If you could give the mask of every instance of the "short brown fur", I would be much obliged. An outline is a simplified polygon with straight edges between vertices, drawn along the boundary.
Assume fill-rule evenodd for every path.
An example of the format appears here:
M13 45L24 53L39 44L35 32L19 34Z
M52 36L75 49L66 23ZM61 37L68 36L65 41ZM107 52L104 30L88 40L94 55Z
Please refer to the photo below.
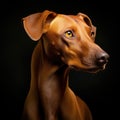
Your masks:
M23 115L21 120L92 120L92 116L90 111L86 103L80 98L76 96L69 86L69 72L71 68L79 69L88 72L95 73L101 70L105 69L106 64L108 60L109 55L96 44L95 45L96 27L92 23L89 17L83 13L79 13L76 15L68 15L58 14L52 11L45 10L44 12L32 14L24 18L23 19L23 24L26 32L31 39L35 41L38 41L37 45L34 50L32 55L31 66L31 80L30 89L27 96L25 101Z

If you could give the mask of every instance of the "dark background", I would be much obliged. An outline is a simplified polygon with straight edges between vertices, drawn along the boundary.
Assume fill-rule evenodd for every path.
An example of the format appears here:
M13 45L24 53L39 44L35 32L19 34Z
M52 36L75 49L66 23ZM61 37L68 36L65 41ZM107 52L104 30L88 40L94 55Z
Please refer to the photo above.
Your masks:
M21 19L29 14L37 12L41 12L46 9L54 11L58 13L71 14L77 14L78 12L82 12L86 14L91 18L94 25L97 26L97 30L96 43L100 45L105 51L109 53L110 57L106 70L103 71L96 74L91 74L73 70L70 73L70 85L74 92L82 98L88 105L93 115L93 120L107 120L111 119L114 120L117 118L118 112L117 108L118 106L118 96L119 98L118 89L118 80L119 70L117 70L119 63L118 57L119 55L119 42L120 40L118 30L119 29L118 24L119 24L118 19L118 12L119 7L115 0L107 2L102 0L97 1L77 0L55 0L57 1L49 0L31 0L11 1L7 1L3 0L5 1L1 1L0 8L0 22L0 31L1 29L0 36L1 34L0 41L0 49L1 49L0 53L1 59L0 65L1 69L0 86L0 120L19 120L22 112L24 101L27 94L29 88L30 78L30 64L32 52L37 42L32 41L25 32L23 28Z

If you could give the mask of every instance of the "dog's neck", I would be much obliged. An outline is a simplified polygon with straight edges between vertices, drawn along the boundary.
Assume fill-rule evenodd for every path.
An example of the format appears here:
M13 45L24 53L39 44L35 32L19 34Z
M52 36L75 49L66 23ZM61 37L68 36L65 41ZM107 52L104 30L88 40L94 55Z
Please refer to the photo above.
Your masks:
M37 79L35 80L31 80L31 83L37 87L43 92L41 93L48 94L56 93L55 92L61 96L63 95L67 86L68 82L69 67L61 62L59 60L57 63L58 57L54 56L51 56L47 55L45 45L48 44L44 42L48 42L42 39L38 42L38 43L34 50L32 57L31 74L31 79ZM55 57L51 59L50 57Z
M54 62L54 61L52 61L51 62L52 59L48 58L47 54L45 52L45 46L43 42L43 40L40 40L35 48L32 56L31 73L31 85L30 89L34 91L34 93L38 93L38 96L40 96L40 100L43 104L42 103L44 110L45 108L45 116L49 115L47 114L55 113L58 109L63 98L65 94L65 92L68 86L68 78L69 70L68 66L62 63L60 65L59 61L58 64L55 59L53 58L55 61L55 65ZM46 113L50 111L52 113ZM51 109L52 107L52 111Z

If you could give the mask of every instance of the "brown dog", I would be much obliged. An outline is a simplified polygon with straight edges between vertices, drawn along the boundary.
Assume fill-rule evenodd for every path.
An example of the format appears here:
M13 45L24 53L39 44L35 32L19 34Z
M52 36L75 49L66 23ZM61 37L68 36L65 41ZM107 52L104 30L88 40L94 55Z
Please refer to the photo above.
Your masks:
M91 20L87 15L80 13L76 15L65 15L56 13L51 11L46 10L41 13L36 13L23 18L23 22L25 30L30 38L35 41L39 41L33 52L31 64L31 80L30 89L24 105L23 119L26 120L84 120L91 120L92 118L91 113L87 105L78 97L77 97L69 87L69 83L68 82L69 78L69 74L70 68L80 69L89 72L94 73L104 69L108 60L109 55L98 46L95 42L96 28L92 24Z

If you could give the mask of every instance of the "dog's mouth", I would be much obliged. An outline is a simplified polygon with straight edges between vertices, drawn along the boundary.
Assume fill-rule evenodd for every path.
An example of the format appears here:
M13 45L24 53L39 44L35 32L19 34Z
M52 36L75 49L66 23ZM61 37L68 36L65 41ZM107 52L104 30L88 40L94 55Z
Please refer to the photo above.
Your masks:
M102 51L104 52L100 52L98 55L98 53L94 54L90 54L90 55L86 57L87 56L82 57L84 56L81 57L79 54L79 56L75 54L75 55L72 56L72 55L69 57L70 56L66 57L62 57L65 59L62 59L64 63L65 63L71 68L75 68L73 69L85 71L91 73L95 73L101 71L105 69L108 62L109 56L106 52ZM70 58L72 59L69 59Z
M106 64L108 63L105 64L101 66L97 66L97 65L90 67L80 67L72 65L71 64L70 68L75 69L79 71L80 70L91 73L96 73L100 71L102 71L106 68Z
M97 67L99 66L91 68L85 69L83 70L86 71L90 73L98 73L96 72L103 71L105 68L105 66L104 66Z

